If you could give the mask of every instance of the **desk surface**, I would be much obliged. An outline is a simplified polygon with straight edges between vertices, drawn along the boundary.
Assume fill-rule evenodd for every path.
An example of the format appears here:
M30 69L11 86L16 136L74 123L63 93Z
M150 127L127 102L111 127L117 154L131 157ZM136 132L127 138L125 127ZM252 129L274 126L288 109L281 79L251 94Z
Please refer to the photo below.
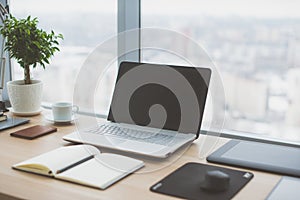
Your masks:
M162 161L144 158L145 167L137 173L129 176L105 190L104 191L54 179L11 169L11 165L70 143L61 140L63 136L76 130L76 126L74 124L66 126L58 125L54 125L58 128L58 132L33 140L27 140L11 137L9 134L14 131L37 124L46 125L53 125L44 119L43 115L49 111L44 110L40 116L30 117L31 120L29 124L24 125L0 132L0 158L1 162L0 169L0 199L42 199L46 200L61 199L171 199L171 197L151 192L149 188L155 183L179 167L187 162L192 162L207 163L204 156L199 156L199 149L203 152L211 151L216 149L229 140L220 137L219 139L202 136L188 148L179 151L168 159ZM251 170L247 170L254 173L254 177L233 199L264 199L276 184L280 180L281 176L273 174ZM105 149L100 149L103 151L110 151Z

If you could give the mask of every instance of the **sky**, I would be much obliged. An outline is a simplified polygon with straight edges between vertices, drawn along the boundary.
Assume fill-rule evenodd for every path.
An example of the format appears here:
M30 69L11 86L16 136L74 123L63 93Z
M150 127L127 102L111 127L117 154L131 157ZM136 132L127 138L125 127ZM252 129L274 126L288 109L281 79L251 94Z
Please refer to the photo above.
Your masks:
M142 14L164 14L169 15L173 14L182 15L188 15L203 14L220 16L227 15L252 16L257 17L278 18L285 17L300 18L300 0L142 0ZM85 0L81 1L77 0L10 0L11 10L19 13L25 10L29 10L33 14L49 12L80 12L83 10L93 12L101 12L106 13L117 12L117 0Z
M215 15L219 16L228 15L253 16L258 17L300 17L300 1L298 0L175 0L171 1L165 0L143 0L142 3L143 3L142 8L143 8L142 13L149 14L158 13L162 13L193 14L197 14L201 13L211 15Z
M116 12L117 10L117 0L10 0L10 7L12 12L16 12L20 13L24 10L29 10L34 13L41 13L50 12L54 13L69 12L79 12L83 11L98 12L103 12L107 13Z

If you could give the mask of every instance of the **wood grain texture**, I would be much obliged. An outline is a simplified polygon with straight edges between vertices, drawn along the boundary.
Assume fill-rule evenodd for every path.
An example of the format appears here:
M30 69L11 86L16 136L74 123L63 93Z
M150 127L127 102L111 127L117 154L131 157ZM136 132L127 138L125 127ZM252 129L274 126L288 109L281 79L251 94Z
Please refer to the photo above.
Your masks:
M55 125L59 131L33 140L26 140L9 136L10 133L33 125L54 125L44 119L43 115L50 112L44 109L40 116L31 117L30 123L0 132L0 199L4 198L9 199L34 199L38 200L69 199L172 199L171 197L150 192L149 187L182 165L188 162L193 162L206 163L205 156L209 152L213 151L228 141L228 139L212 137L202 136L189 147L181 149L169 158L164 160L147 158L139 156L135 157L145 161L145 167L136 173L129 176L105 190L104 191L75 184L37 175L14 170L10 167L14 164L70 143L61 140L63 136L76 130L75 124L67 125ZM282 176L251 170L247 170L254 173L254 177L233 199L264 199L269 193ZM102 148L101 151L106 152L121 153ZM81 118L89 118L84 116L78 116ZM135 155L128 155L133 157Z

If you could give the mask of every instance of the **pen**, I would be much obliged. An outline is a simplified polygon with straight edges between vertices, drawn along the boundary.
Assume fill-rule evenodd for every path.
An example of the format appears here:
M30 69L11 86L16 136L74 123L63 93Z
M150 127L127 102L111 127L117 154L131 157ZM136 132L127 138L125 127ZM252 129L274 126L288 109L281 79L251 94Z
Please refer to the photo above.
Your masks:
M57 174L61 173L71 168L75 167L75 166L80 164L93 158L94 158L94 155L91 155L81 160L79 160L79 161L65 167L61 169L56 171L56 175Z

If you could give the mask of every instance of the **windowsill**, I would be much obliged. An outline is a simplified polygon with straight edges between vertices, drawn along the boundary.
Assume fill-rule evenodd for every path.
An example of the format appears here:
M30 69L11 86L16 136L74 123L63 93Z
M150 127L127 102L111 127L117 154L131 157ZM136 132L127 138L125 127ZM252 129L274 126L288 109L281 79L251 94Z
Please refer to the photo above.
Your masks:
M254 133L250 133L239 131L227 130L223 130L219 137L221 137L233 139L250 141L267 143L272 144L287 146L296 147L300 147L300 143L288 140L283 139L279 139L266 136L259 135ZM220 134L212 132L211 132L207 135L214 135L216 136ZM201 130L201 134L207 134L207 130Z
M295 147L300 147L300 143L298 142L291 141L282 139L278 139L270 137L260 135L253 133L244 132L240 131L227 130L223 130L221 134L212 131L211 130L209 134L207 134L207 130L202 130L201 129L200 134L207 135L211 135L218 136L226 138L242 140L260 142L272 144L288 146ZM93 113L87 110L81 110L77 113L88 116L93 116L99 118L107 118L107 115L102 113ZM42 107L46 109L51 109L51 103L47 102L42 102Z

